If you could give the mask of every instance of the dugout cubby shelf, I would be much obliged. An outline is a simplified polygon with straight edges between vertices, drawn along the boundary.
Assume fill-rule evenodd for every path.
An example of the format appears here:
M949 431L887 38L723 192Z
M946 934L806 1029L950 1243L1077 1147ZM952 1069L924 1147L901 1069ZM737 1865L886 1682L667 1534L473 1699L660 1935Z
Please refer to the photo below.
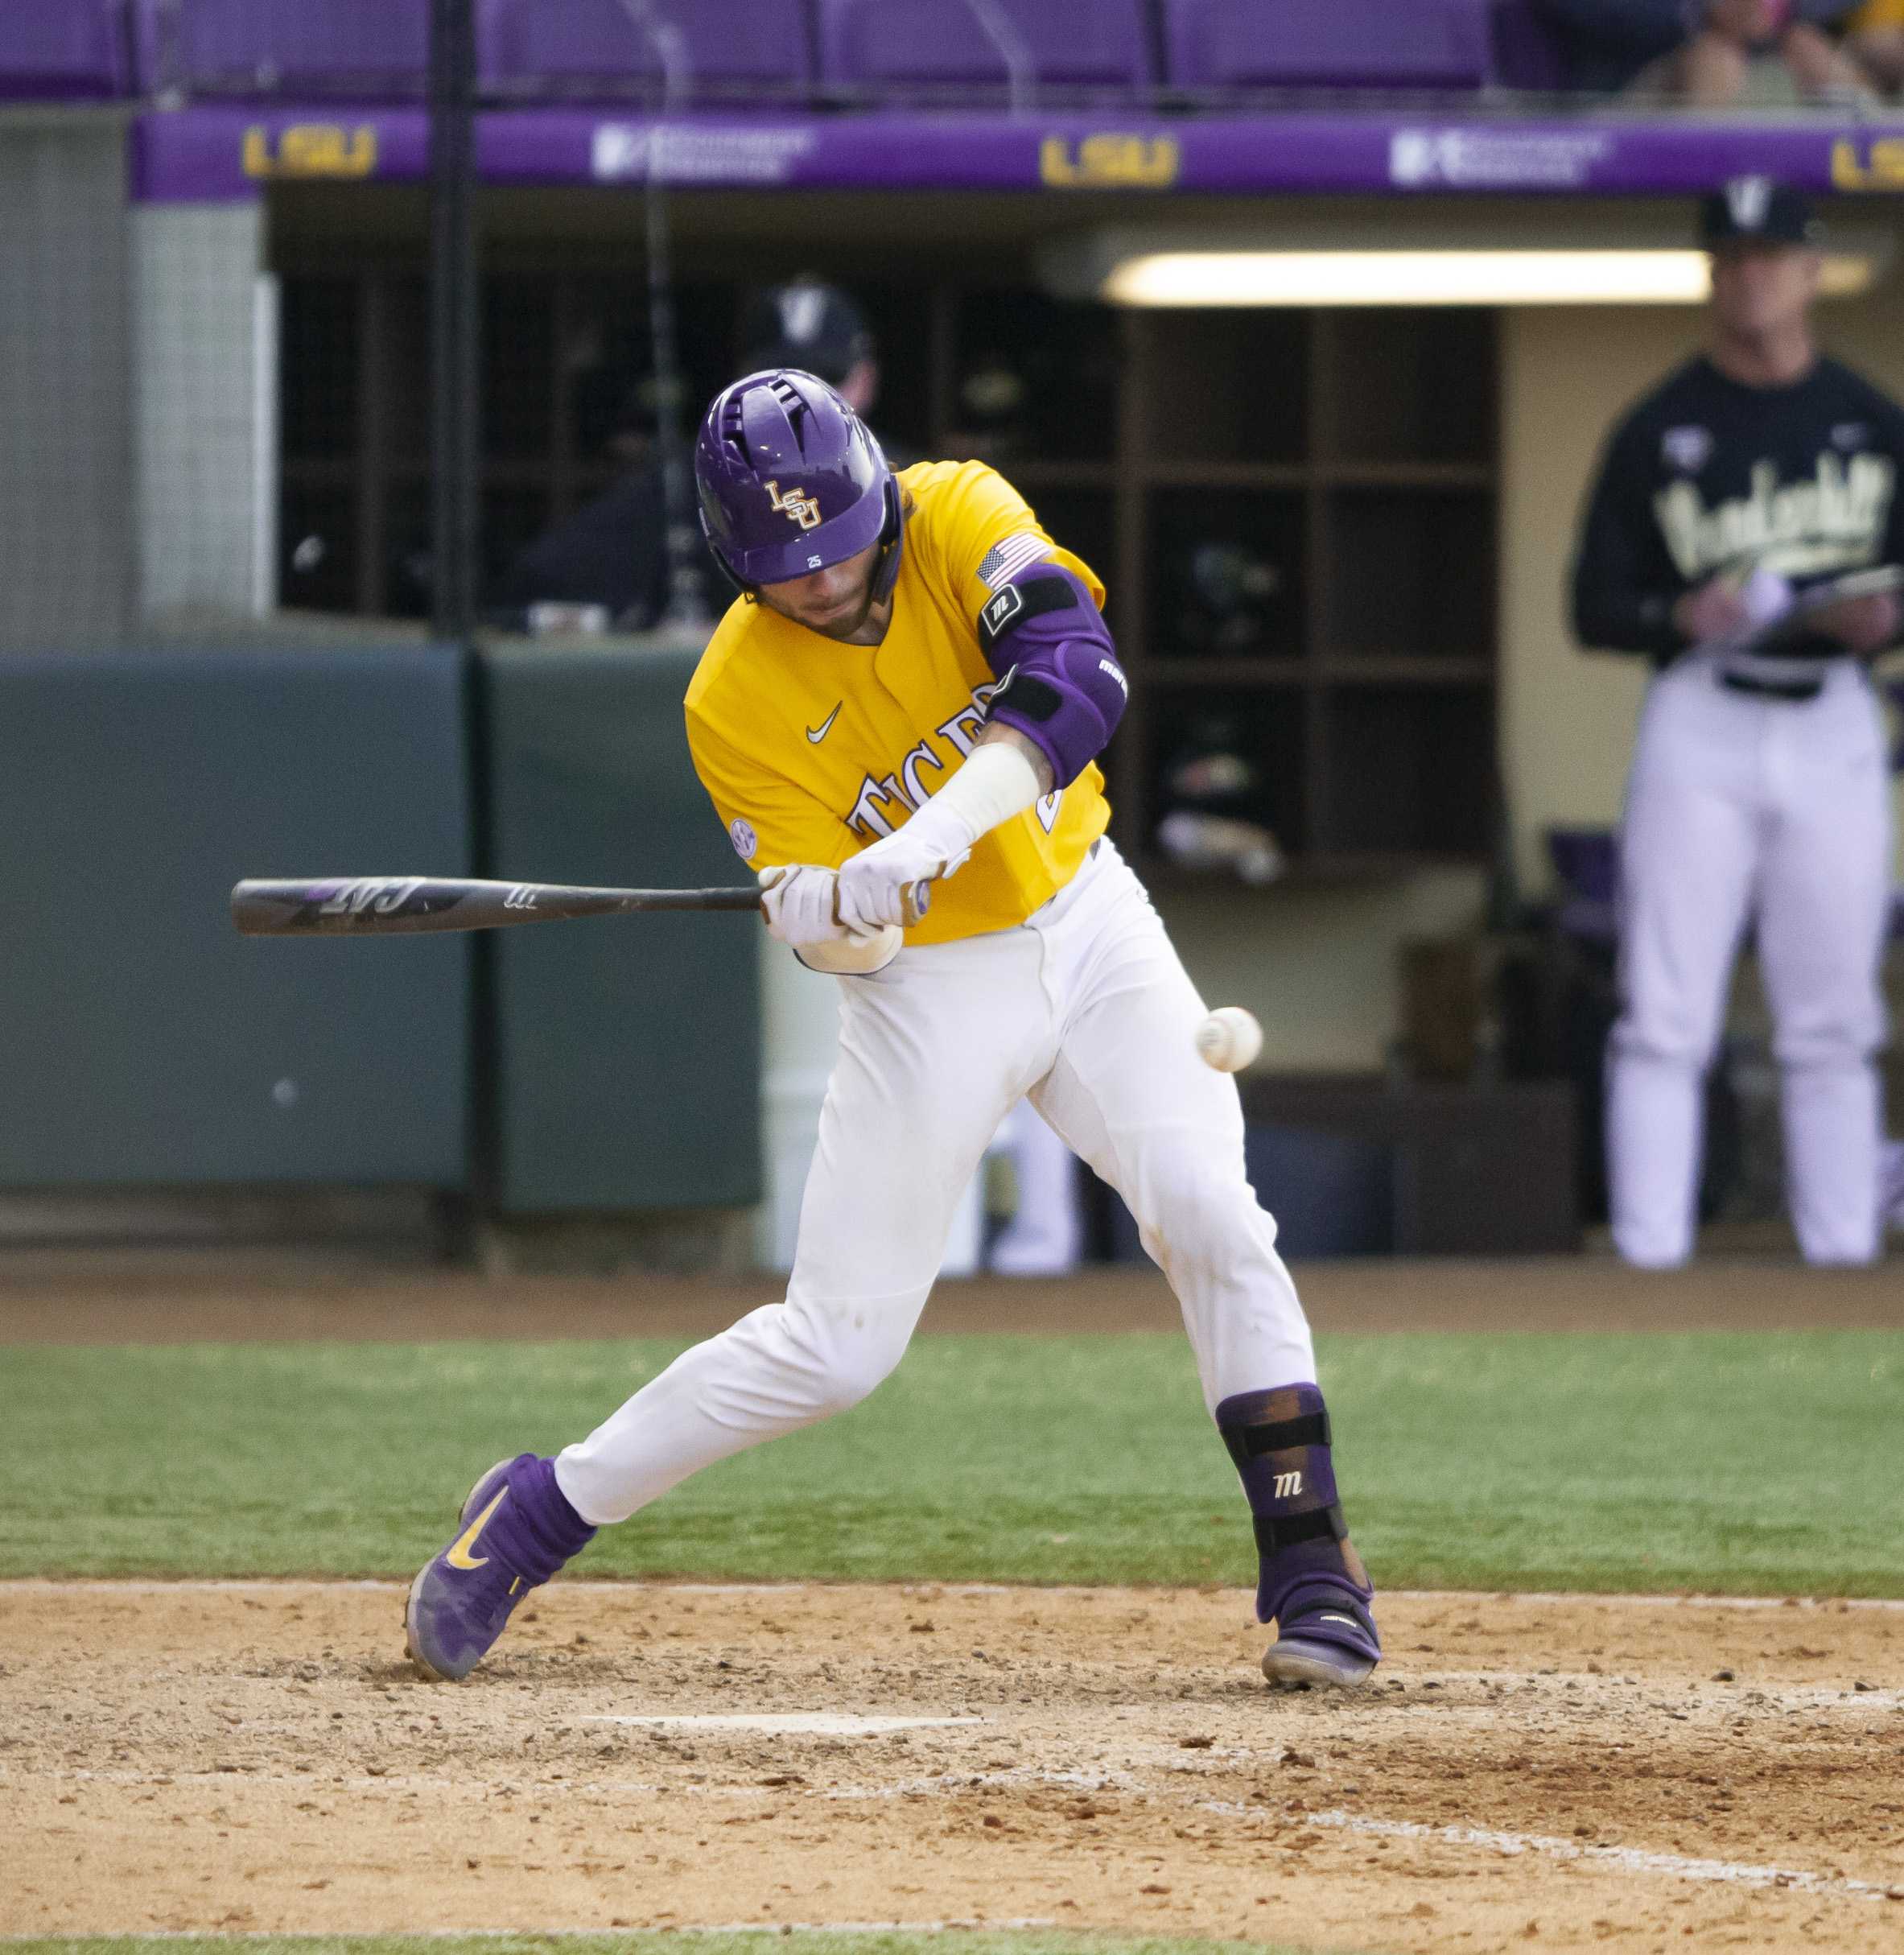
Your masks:
M1494 804L1496 361L1494 317L1482 311L1131 312L1123 320L1116 625L1133 682L1132 706L1109 766L1121 841L1146 862L1194 728L1247 728L1259 774L1288 776L1223 809L1269 825L1308 881L1486 857ZM1211 546L1232 551L1229 614L1213 619L1185 594L1210 594Z
M1497 359L1494 316L1463 309L1129 311L1050 299L1013 254L921 237L880 258L874 278L850 243L749 265L746 279L810 270L854 291L877 333L883 389L873 423L902 455L983 458L1013 479L1050 530L1099 568L1132 691L1127 716L1106 757L1120 846L1148 868L1183 757L1230 734L1247 748L1255 778L1229 809L1270 826L1293 862L1292 885L1486 856L1494 819L1496 659ZM282 600L318 609L418 615L427 607L427 325L420 239L369 249L287 225L273 245L283 287ZM612 482L622 463L612 441L645 357L645 287L638 251L624 241L496 233L486 241L482 521L487 571ZM742 285L732 237L718 250L682 249L678 306L688 391L699 400L732 375Z
M1327 461L1422 465L1467 464L1491 472L1496 447L1494 324L1491 312L1466 309L1379 307L1317 315L1318 386L1315 410L1323 458Z

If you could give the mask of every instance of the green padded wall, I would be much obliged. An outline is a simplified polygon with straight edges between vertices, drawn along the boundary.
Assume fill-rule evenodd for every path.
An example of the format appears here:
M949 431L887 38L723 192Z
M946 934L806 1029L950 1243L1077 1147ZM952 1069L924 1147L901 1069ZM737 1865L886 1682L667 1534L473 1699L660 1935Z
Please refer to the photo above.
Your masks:
M501 932L491 940L493 1038L490 1144L495 1206L509 1214L749 1205L760 1198L758 921L744 914L631 916ZM681 705L696 654L618 648L567 651L527 643L493 647L481 654L487 873L508 879L648 887L732 885L748 880L690 767Z
M229 921L229 889L241 876L395 872L468 873L469 822L459 658L413 645L391 648L12 657L0 660L0 879L7 908L0 936L0 1029L9 1060L0 1137L0 1186L14 1188L307 1183L460 1187L466 1182L469 952L465 938L364 942L241 939Z

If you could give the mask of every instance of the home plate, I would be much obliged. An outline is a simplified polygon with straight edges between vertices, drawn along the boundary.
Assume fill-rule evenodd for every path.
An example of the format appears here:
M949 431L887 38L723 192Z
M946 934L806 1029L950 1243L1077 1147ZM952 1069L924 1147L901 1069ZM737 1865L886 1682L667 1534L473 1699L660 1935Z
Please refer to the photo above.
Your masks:
M872 1735L914 1729L980 1725L987 1721L979 1716L857 1715L828 1713L787 1714L594 1715L576 1721L624 1726L836 1736Z

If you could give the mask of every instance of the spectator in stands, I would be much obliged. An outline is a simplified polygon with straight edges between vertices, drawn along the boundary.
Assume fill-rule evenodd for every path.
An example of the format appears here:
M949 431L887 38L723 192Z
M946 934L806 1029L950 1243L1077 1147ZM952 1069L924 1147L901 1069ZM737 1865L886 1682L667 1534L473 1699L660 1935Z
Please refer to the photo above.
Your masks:
M1845 49L1874 85L1892 93L1904 90L1904 0L1865 0L1844 23Z
M1869 93L1865 76L1825 31L1851 13L1856 0L1704 0L1703 22L1660 78L1669 89L1696 105L1720 106L1739 101L1748 94L1755 72L1782 67L1798 94L1807 99L1858 98Z
M1700 107L1735 105L1751 93L1791 93L1807 98L1859 97L1869 93L1864 72L1826 31L1852 12L1857 0L1540 0L1564 38L1573 85L1582 89L1676 97Z
M653 451L652 382L629 384L597 372L577 404L578 417L594 424L597 438L579 443L592 451L599 446L625 465L612 487L537 538L510 565L497 597L514 622L525 621L536 605L599 606L619 629L645 630L659 621L669 593L660 467ZM876 401L880 385L876 342L861 311L847 294L809 276L751 295L741 308L739 373L776 365L802 367L837 387L858 413L868 414ZM710 562L703 584L717 613L732 593ZM890 460L898 468L913 460L881 439Z

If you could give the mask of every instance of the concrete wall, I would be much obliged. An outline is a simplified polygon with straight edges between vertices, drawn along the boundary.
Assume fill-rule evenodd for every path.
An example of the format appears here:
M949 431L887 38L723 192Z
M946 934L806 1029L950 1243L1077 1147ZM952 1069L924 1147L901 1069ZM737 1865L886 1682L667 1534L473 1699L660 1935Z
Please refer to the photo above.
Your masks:
M165 624L269 610L274 558L276 353L274 287L260 280L264 215L262 203L138 206L130 215L134 298L135 503L138 539L138 608L142 621Z
M31 649L114 640L126 625L131 599L132 513L126 491L131 462L129 266L126 244L124 127L117 113L76 116L21 110L0 114L0 648Z
M1634 308L1615 311L1598 308L1523 308L1505 316L1502 338L1501 750L1523 887L1534 893L1551 885L1540 835L1550 824L1609 824L1617 820L1646 670L1644 660L1581 654L1567 629L1564 589L1581 502L1605 433L1625 407L1700 344L1704 316L1696 308ZM1825 305L1819 314L1824 345L1904 399L1904 332L1898 330L1899 274L1861 300Z
M262 204L128 207L124 118L116 111L0 111L0 650L109 646L155 625L193 625L259 614L270 608L274 568L276 361L273 288L261 279Z

